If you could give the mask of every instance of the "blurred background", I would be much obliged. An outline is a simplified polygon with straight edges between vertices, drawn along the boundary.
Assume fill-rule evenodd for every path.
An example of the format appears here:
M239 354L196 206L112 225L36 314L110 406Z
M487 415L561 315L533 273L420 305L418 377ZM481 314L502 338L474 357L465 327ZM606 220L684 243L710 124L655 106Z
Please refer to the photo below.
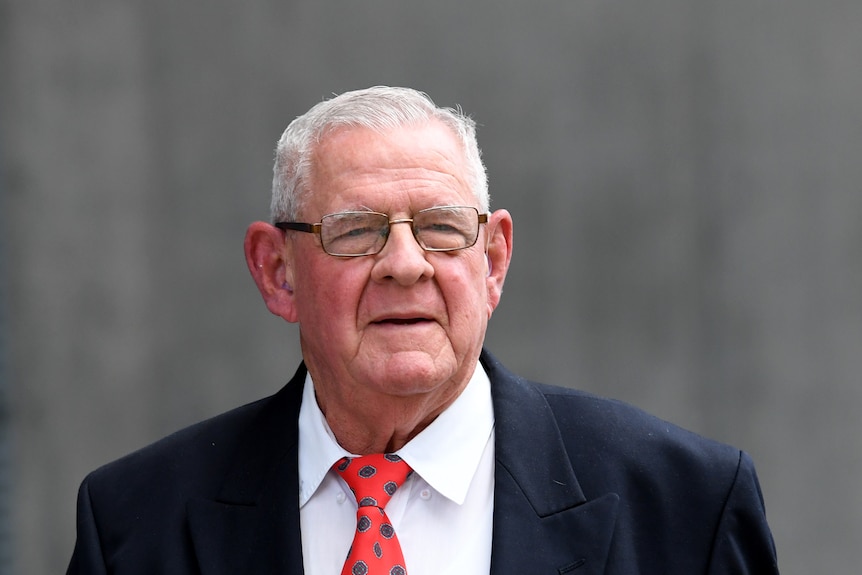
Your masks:
M862 69L862 4L856 0L729 0L703 3L680 0L386 1L0 0L0 440L0 568L4 573L61 574L73 549L76 487L89 470L195 421L274 392L291 376L299 360L296 328L268 314L245 268L241 243L248 222L267 218L273 145L289 121L332 93L379 84L406 85L426 91L439 105L460 105L476 119L490 177L493 207L509 209L515 218L515 254L502 304L491 323L487 346L520 375L624 399L688 428L746 449L758 466L783 573L858 573L858 546L862 541Z

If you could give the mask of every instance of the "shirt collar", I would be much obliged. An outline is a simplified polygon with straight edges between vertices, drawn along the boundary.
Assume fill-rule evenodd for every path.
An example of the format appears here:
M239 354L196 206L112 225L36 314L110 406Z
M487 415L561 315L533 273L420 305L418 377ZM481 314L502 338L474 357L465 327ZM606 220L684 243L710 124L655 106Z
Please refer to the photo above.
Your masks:
M466 387L456 400L427 427L397 452L423 480L442 495L460 505L464 500L494 426L494 417L489 378L481 365L477 362L477 367ZM339 445L317 403L310 374L305 381L299 418L299 450L300 508L308 501L318 488L333 464L341 458L352 455Z

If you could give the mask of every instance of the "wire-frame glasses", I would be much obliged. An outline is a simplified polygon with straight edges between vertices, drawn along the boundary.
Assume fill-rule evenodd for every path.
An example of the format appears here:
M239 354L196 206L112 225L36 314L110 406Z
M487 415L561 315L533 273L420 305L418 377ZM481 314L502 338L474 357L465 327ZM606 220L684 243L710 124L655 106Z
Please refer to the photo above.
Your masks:
M420 246L426 251L439 252L459 250L471 247L476 244L480 224L487 223L488 213L480 214L477 208L469 206L443 206L425 209L414 214L413 218L391 219L387 214L370 211L348 211L324 215L319 223L279 222L275 224L279 229L319 234L323 251L330 255L341 257L356 257L379 253L385 245L392 225L402 223L411 224L413 234Z

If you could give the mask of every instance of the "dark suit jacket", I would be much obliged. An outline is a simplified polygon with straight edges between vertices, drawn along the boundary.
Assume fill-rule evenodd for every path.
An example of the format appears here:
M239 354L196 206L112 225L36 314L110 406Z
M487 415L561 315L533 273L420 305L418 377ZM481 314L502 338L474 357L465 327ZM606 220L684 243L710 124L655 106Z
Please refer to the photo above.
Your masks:
M496 422L495 492L491 575L586 574L777 574L775 552L751 458L739 450L701 438L622 403L571 390L531 383L512 374L486 352L481 359L491 379ZM81 485L78 506L78 537L68 574L186 574L219 575L254 574L300 575L303 571L298 506L297 422L305 370L302 366L291 381L275 395L192 426L92 473Z

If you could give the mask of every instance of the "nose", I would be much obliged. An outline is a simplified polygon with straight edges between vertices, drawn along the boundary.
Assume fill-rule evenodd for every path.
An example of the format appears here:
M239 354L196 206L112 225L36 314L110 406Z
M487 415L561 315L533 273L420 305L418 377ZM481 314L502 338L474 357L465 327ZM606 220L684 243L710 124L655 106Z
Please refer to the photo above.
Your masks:
M412 285L425 277L431 278L434 274L434 268L427 259L425 250L421 247L413 234L412 225L412 220L408 219L391 220L389 235L384 248L375 256L376 260L372 272L372 277L376 282L391 279L404 286Z

